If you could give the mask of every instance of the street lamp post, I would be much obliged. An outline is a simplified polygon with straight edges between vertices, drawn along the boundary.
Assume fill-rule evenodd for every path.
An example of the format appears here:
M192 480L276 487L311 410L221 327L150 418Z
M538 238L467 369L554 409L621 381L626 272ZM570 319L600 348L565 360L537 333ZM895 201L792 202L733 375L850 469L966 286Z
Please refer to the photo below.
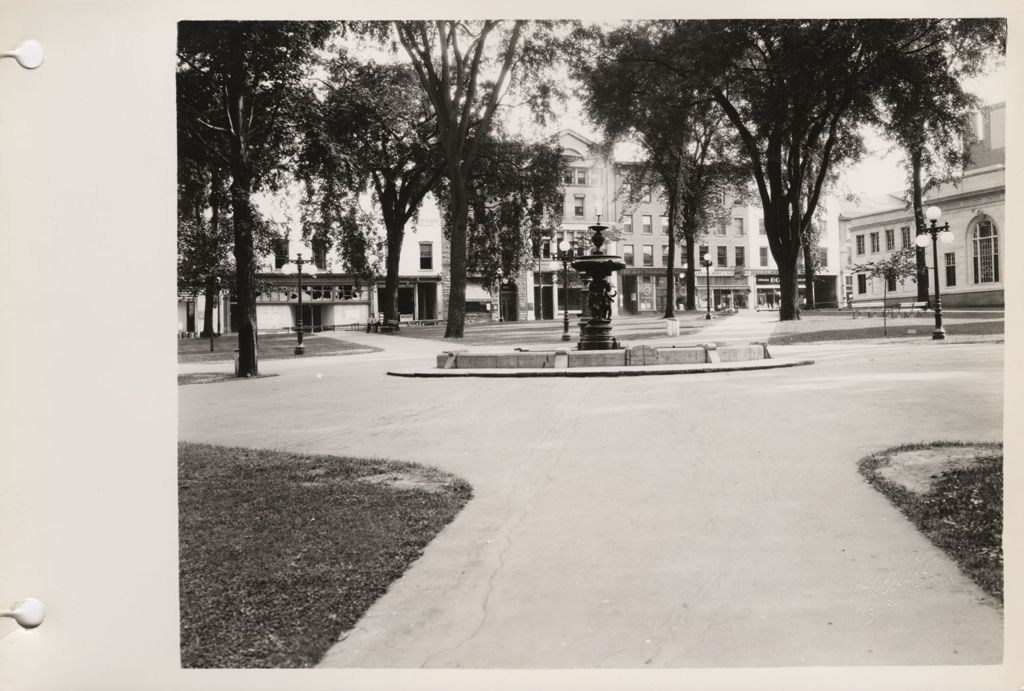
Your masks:
M706 305L707 311L706 316L706 320L712 320L711 309L711 302L712 298L710 284L710 269L713 263L710 258L710 253L705 253L701 259L701 265L706 269L706 292L707 290Z
M946 335L942 323L942 315L939 280L939 269L937 245L940 240L944 245L953 242L953 235L947 222L941 226L937 225L938 221L941 217L941 209L936 206L930 206L926 212L926 216L930 223L929 227L924 228L926 233L919 234L914 241L917 246L923 248L928 245L928 235L930 235L933 252L935 299L934 298L935 326L933 332L933 340L943 340Z
M304 260L300 252L294 261L285 264L282 268L283 273L287 275L295 274L297 278L298 291L297 289L298 302L297 323L297 343L293 353L296 355L303 355L305 350L303 342L303 312L302 297L303 293L302 286L303 267L306 266L305 272L306 276L315 277L316 275L315 265L312 260Z
M568 294L569 284L567 271L569 262L577 258L573 247L564 237L558 244L559 253L557 259L562 262L563 270L563 332L561 340L565 342L570 342L568 308Z

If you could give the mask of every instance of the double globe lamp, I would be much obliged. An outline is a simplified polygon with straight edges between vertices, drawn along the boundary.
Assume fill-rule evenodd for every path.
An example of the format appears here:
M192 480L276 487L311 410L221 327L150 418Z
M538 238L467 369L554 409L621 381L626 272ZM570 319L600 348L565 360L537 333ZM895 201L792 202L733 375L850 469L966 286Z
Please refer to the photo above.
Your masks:
M941 217L941 209L936 206L931 206L926 211L926 217L931 224L923 229L924 232L918 233L914 243L921 248L927 247L930 237L933 250L934 284L934 303L935 325L933 332L933 340L940 340L945 338L945 332L942 325L942 316L939 279L939 267L937 246L939 242L947 245L953 242L953 234L950 230L948 223L939 226L938 221Z

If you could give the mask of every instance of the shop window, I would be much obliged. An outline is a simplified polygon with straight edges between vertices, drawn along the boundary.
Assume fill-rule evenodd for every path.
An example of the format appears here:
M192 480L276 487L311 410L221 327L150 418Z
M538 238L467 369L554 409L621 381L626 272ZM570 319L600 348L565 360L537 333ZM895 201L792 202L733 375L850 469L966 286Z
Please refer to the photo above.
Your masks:
M990 283L999 281L998 252L998 236L994 225L990 220L986 219L977 223L972 234L973 266L974 283Z
M433 243L429 242L419 242L420 258L420 270L433 270Z
M717 267L727 267L728 263L728 247L724 246L720 246L716 248L717 258Z
M759 259L761 267L768 267L768 247L759 247Z
M955 252L944 253L945 265L946 286L951 287L956 285L956 267Z
M642 245L642 251L643 255L642 259L644 267L654 267L653 256L653 245Z

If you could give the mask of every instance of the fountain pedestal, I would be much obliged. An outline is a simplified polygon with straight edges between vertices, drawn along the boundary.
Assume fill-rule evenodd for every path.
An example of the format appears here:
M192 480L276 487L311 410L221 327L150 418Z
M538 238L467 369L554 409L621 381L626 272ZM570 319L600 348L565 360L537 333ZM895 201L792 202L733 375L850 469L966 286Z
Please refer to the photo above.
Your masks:
M589 280L586 310L588 315L585 323L581 322L581 333L578 345L578 350L608 350L617 349L621 347L611 332L611 315L616 293L610 277L613 272L625 268L626 264L620 256L602 254L600 249L604 242L602 233L608 227L599 225L589 227L594 233L592 240L594 248L591 254L573 261L572 265L574 269L588 276Z

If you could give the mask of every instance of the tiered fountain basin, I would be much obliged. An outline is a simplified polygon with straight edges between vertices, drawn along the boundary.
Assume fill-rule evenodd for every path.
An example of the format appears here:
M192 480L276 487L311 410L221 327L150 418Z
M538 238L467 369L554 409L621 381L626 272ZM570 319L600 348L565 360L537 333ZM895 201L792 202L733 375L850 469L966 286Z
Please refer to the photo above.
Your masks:
M500 351L447 350L436 356L436 368L388 372L392 376L422 377L500 377L563 376L567 377L664 375L778 368L812 364L811 360L772 359L766 343L743 344L709 344L661 347L640 345L612 350L582 350L552 349Z

